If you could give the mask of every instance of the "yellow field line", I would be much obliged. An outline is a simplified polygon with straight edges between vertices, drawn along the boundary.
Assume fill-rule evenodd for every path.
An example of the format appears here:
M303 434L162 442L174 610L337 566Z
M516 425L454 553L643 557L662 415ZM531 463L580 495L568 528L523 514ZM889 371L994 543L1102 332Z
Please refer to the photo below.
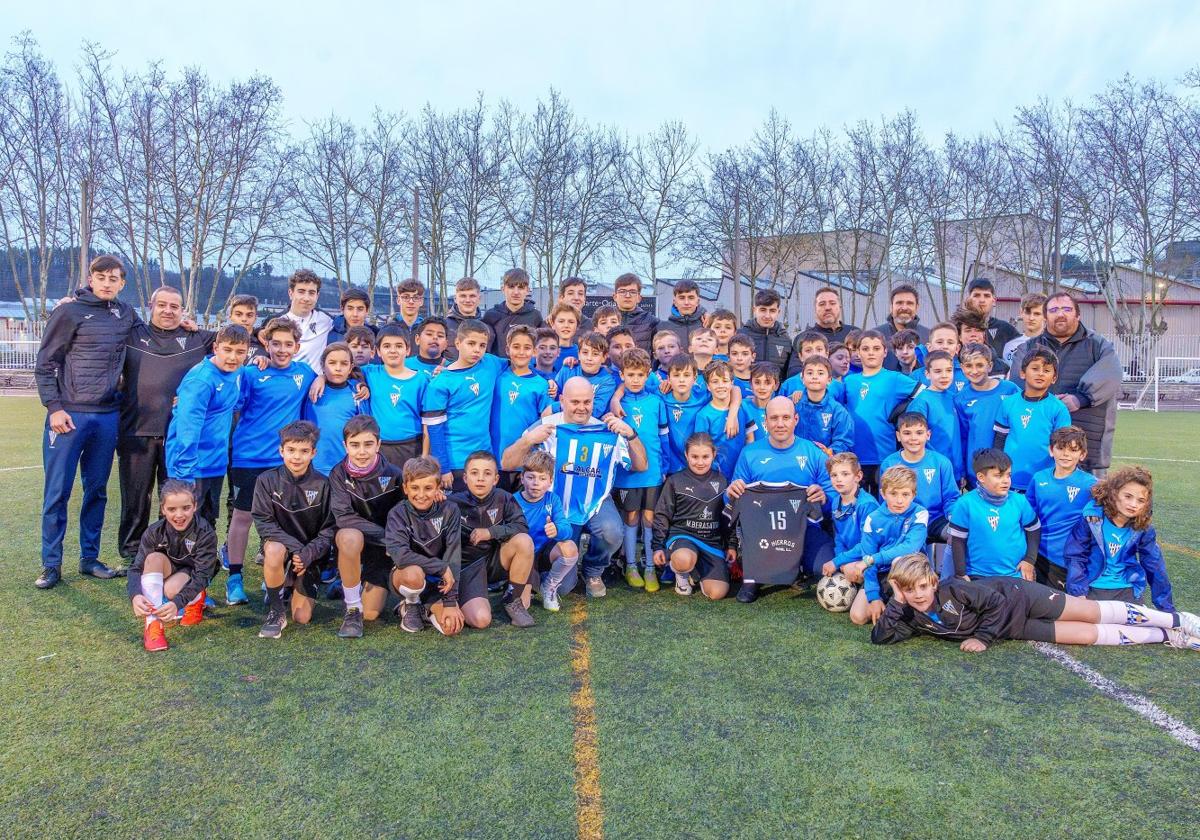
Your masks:
M1169 551L1183 554L1190 557L1200 559L1200 551L1195 550L1187 547L1160 541L1161 547Z
M586 624L587 613L585 600L581 598L572 603L570 618L572 632L571 645L572 689L571 702L574 726L575 793L576 801L577 835L581 840L600 840L603 836L603 819L598 752L598 738L595 705L590 672L590 645Z

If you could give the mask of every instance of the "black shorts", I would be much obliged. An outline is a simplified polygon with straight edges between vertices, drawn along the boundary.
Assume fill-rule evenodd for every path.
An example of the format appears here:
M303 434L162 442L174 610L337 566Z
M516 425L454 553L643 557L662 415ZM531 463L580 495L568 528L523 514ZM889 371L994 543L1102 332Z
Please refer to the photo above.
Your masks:
M659 486L639 488L617 488L612 491L613 500L620 512L628 514L648 510L654 510L660 490Z
M255 485L258 477L272 467L233 467L230 471L230 480L232 503L234 510L246 512L251 512Z
M949 526L949 521L945 516L941 516L930 522L927 528L927 543L947 543L946 531Z
M1105 589L1089 588L1087 595L1088 600L1100 601L1102 600L1115 601L1119 601L1139 604L1143 603L1142 599L1135 596L1131 587L1116 589Z
M1060 591L1065 591L1066 577L1066 569L1053 563L1047 558L1039 553L1035 561L1035 578L1037 582Z
M196 480L193 486L197 507L196 511L198 516L208 522L215 530L220 510L220 499L225 477L220 476L205 478L200 478Z
M549 539L535 552L534 567L535 571L539 574L545 574L552 568L553 562L551 555L559 543L554 539Z
M380 452L389 463L402 469L408 460L420 456L423 442L422 435L418 436L409 439L400 441L386 441L380 443Z
M723 554L719 550L700 541L690 535L677 533L669 533L664 543L664 551L669 562L671 553L675 550L682 548L690 549L696 553L697 559L693 572L702 580L716 580L730 583L729 569Z
M1066 595L1045 585L1020 578L1001 577L982 578L980 581L1004 596L1008 619L1002 632L1004 638L1054 643L1054 623L1062 614L1066 605Z
M461 569L458 581L458 602L460 606L475 598L487 599L488 591L490 556L483 556Z
M391 586L391 576L394 566L391 559L387 554L383 546L364 544L360 558L361 566L361 581L372 585L387 588Z

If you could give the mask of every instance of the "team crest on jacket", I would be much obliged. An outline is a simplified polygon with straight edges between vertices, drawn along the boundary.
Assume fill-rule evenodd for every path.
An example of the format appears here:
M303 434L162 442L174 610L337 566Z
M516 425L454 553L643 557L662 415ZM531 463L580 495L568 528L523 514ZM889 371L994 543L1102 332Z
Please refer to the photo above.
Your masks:
M498 509L494 508L488 510L487 513L490 521L493 525L496 524L498 516Z
M1022 428L1028 428L1029 423L1032 418L1032 409L1030 409L1021 415L1020 421L1022 425Z
M673 418L677 423L681 420L683 412L681 408L672 409L672 414Z
M1068 486L1066 489L1069 501L1073 503L1078 493L1080 488L1075 486Z
M718 492L720 486L718 481L711 481L709 483L711 487L714 492Z
M936 471L935 469L924 469L923 471L925 479L927 483L932 483L934 475Z
M390 484L391 478L390 476L382 476L380 479L380 486L381 490L386 490Z
M303 374L297 374L292 377L295 383L298 390L302 388L303 382Z
M433 525L434 529L440 532L442 529L444 518L440 516L432 519L431 524Z
M821 413L820 415L823 428L827 430L830 424L832 416L832 413Z
M175 338L181 349L186 349L187 338L183 336L177 337Z
M307 500L310 505L315 502L319 491L313 490L306 490L305 495Z
M807 465L808 457L806 456L795 456L798 466L802 469L806 469Z
M189 539L185 539L184 542L186 548L189 552L193 551L195 544L195 540Z

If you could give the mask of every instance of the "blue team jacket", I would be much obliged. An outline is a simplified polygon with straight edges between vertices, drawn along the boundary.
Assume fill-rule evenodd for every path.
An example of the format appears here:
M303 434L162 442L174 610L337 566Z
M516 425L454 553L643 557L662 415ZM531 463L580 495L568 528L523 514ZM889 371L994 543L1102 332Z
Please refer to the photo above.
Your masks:
M796 434L814 442L828 447L835 453L852 451L854 442L854 422L849 412L832 394L830 389L820 402L812 402L808 397L806 392L802 392L799 400L796 404L798 419Z
M169 477L192 482L198 479L225 476L228 466L229 441L234 411L240 399L240 369L226 374L207 358L189 371L179 385L165 443L166 468Z
M1172 591L1162 553L1157 543L1156 531L1152 525L1143 531L1131 530L1130 536L1116 557L1115 562L1123 567L1123 575L1133 591L1135 597L1139 598L1149 584L1153 606L1160 610L1174 612ZM1090 584L1102 574L1105 564L1104 538L1098 508L1090 505L1084 516L1075 526L1066 541L1065 556L1067 573L1066 592L1070 595L1086 597Z

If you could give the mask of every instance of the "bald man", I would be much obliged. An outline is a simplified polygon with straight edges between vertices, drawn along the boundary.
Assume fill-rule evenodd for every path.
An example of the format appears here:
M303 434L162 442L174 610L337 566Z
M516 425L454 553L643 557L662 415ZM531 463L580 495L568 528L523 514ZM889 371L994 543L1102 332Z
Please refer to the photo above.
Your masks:
M827 510L833 490L826 467L826 454L811 441L795 435L798 418L795 407L790 398L781 396L770 399L764 411L765 437L747 446L738 458L727 492L728 499L735 501L745 493L747 486L756 482L791 483L806 488L807 499ZM806 530L802 567L810 577L819 578L821 565L833 557L833 543L819 526L809 522ZM737 601L751 604L758 596L759 584L746 580L737 594Z
M594 416L594 389L586 379L576 376L565 381L560 397L561 411L541 418L501 454L501 469L508 471L521 469L525 458L532 449L539 448L550 452L555 458L554 490L562 501L572 528L570 539L578 545L583 532L590 534L588 550L582 561L586 593L591 597L603 597L607 592L601 576L622 542L623 524L610 495L618 467L639 473L647 468L646 450L633 428L610 413L599 419ZM563 580L559 591L570 591L575 583L573 570Z

